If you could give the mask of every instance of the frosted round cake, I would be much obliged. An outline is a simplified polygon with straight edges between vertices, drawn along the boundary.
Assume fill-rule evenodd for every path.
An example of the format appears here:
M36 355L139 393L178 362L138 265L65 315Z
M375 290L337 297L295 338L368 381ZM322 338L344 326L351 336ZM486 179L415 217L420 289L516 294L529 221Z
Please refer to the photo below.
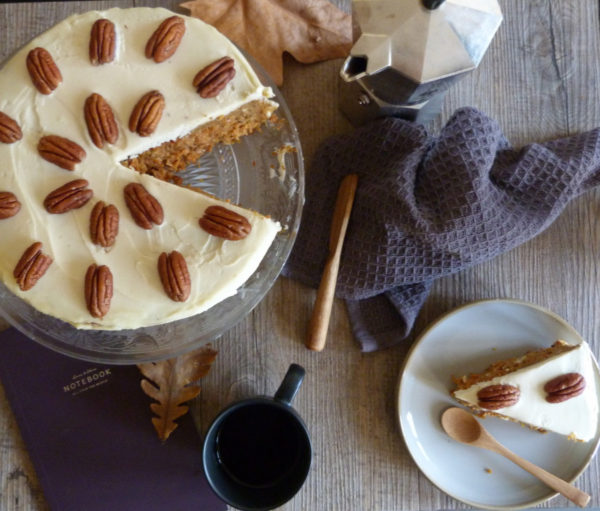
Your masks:
M24 46L0 71L0 259L0 279L15 294L39 310L82 329L121 330L160 324L198 314L232 295L254 273L282 226L274 219L178 185L175 173L218 142L230 143L260 127L276 108L270 88L264 87L241 53L222 35L204 22L159 8L131 8L73 15Z

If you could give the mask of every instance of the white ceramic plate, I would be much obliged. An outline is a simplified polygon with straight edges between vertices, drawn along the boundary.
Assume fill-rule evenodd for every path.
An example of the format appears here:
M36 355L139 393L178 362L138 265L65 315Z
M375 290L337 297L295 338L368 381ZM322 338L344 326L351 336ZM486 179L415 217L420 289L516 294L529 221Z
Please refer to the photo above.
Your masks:
M416 341L405 361L398 385L398 414L402 433L410 454L420 469L432 483L451 496L474 507L493 509L523 508L537 505L556 495L554 491L500 455L456 442L443 433L440 423L441 413L450 406L457 406L448 393L453 387L451 376L483 370L493 361L523 354L526 350L547 347L559 338L571 343L582 343L580 335L562 319L548 310L523 302L508 300L491 300L472 303L450 312L431 325ZM576 443L554 433L542 434L498 418L486 418L482 423L497 439L511 450L563 479L572 482L582 473L594 455L600 439L600 433L588 443ZM594 360L597 387L600 396L600 377L597 364Z

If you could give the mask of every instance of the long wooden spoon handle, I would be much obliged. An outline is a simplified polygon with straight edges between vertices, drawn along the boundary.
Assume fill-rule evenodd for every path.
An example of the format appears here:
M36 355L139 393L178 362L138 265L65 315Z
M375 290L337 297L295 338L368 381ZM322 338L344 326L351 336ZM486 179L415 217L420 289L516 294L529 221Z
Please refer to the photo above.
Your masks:
M324 270L313 309L306 340L306 347L314 351L322 351L325 345L335 291L339 263L339 259L335 258L328 261Z
M538 478L547 485L580 507L585 507L588 503L590 499L590 495L580 490L571 484L550 473L538 466L522 458L500 444L496 444L492 450L494 450L503 455L522 468Z
M322 275L313 310L305 343L308 348L315 351L321 351L325 345L335 291L343 243L355 195L358 179L357 175L351 174L344 177L339 189L331 227L329 247L329 255Z

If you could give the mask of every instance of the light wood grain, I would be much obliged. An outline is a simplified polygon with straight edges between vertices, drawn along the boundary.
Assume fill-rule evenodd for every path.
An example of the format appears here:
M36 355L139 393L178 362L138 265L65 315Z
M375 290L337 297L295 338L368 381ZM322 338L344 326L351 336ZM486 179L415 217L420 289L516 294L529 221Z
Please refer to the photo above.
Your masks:
M317 291L281 277L258 307L214 344L220 353L192 409L199 428L203 432L219 409L237 397L275 392L291 361L301 364L308 373L294 404L311 431L315 455L310 476L298 495L281 509L288 511L377 511L452 509L467 508L433 486L411 460L397 427L395 395L399 369L411 343L427 324L454 307L479 298L510 297L538 303L565 318L589 341L597 357L600 349L600 284L598 263L600 254L600 191L591 192L572 202L554 224L535 239L484 264L436 282L409 338L392 349L363 355L352 337L344 302L334 301L326 350L317 354L306 349L303 341ZM600 126L600 28L598 2L591 0L500 0L505 19L478 69L452 87L445 98L442 115L428 128L435 134L458 106L475 106L497 120L511 143L516 146L563 136ZM338 109L338 79L341 59L303 66L286 55L282 90L299 129L310 180L310 163L317 147L326 137L351 131L352 127ZM0 392L0 511L36 511L48 509L5 397ZM114 6L161 5L180 12L175 1L106 1L0 4L0 60L70 13ZM599 464L597 457L576 484L593 496L589 506L600 507ZM559 496L542 507L566 507L568 502ZM336 0L347 11L351 0Z

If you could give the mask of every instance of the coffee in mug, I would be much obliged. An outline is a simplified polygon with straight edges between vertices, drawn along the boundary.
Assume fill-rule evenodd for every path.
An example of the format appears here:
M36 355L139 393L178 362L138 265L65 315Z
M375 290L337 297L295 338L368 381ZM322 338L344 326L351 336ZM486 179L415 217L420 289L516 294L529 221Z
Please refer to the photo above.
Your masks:
M291 404L302 382L305 372L298 364L292 364L274 397L257 397L236 402L221 412L210 426L205 438L203 448L203 465L209 484L219 497L232 506L244 510L266 510L278 507L293 497L305 481L311 464L312 450L309 436L306 426Z

